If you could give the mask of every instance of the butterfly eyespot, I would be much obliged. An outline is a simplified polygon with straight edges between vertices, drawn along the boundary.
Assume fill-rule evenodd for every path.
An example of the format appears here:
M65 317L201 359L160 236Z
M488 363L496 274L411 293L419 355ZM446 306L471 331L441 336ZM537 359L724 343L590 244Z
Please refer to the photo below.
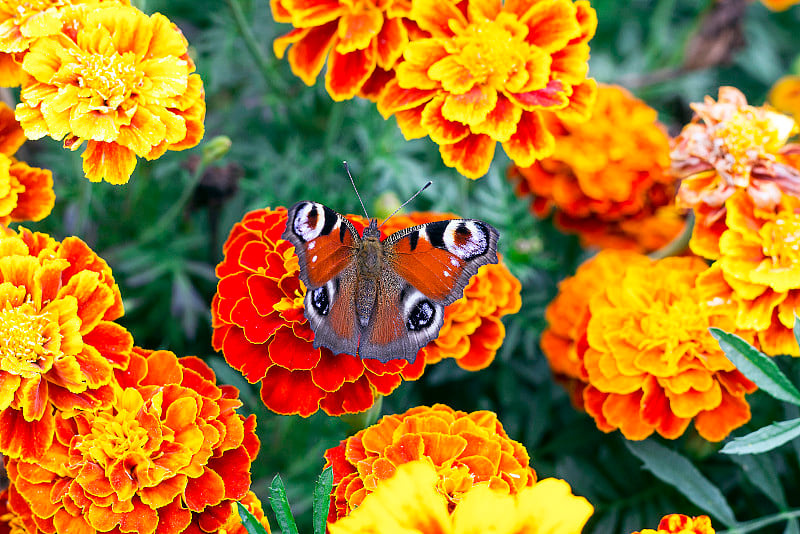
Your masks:
M428 300L421 300L416 303L407 320L407 328L411 331L416 331L426 329L434 322L435 314L435 309L432 303Z
M326 316L330 310L330 298L327 286L323 286L313 290L312 294L311 303L315 311L322 316Z

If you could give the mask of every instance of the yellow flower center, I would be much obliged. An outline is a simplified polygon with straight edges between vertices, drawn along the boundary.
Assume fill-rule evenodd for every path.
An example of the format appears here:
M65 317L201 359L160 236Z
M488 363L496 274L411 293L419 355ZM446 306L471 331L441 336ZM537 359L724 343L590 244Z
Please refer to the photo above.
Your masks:
M47 314L38 314L32 305L27 303L22 306L0 310L0 369L25 378L32 378L47 371L52 360L48 355L52 355L52 351L47 347L49 340L44 333L49 321Z
M130 97L134 91L142 86L143 75L136 67L136 58L134 53L128 52L123 54L115 53L109 56L98 54L84 54L72 52L75 62L70 65L70 74L74 76L74 82L79 88L79 96L88 99L88 111L99 111L104 113L115 110Z
M79 445L79 449L94 461L101 465L107 465L116 459L123 459L139 453L146 457L144 451L149 439L148 433L135 418L136 414L123 410L115 414L108 412L99 412L94 420L90 436L83 440Z
M638 348L643 351L658 349L663 352L661 361L671 367L677 366L683 356L688 353L705 352L699 345L710 336L707 331L710 322L711 308L702 305L696 294L681 296L670 295L663 297L655 297L648 310L649 314L642 318L640 323L643 340L638 344Z
M791 268L800 265L800 218L790 216L791 218L778 217L773 221L766 222L759 231L762 242L762 249L764 256L772 260L772 268Z

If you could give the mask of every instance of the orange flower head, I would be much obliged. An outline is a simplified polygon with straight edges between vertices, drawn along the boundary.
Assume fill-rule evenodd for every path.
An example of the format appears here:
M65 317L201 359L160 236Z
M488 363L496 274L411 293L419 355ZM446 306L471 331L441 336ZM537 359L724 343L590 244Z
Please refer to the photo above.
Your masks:
M439 145L444 163L470 178L478 178L486 173L493 157L496 143L500 142L511 159L520 166L530 166L536 160L551 155L556 145L545 121L546 114L552 112L559 116L587 119L596 88L594 81L586 78L589 52L588 41L594 34L597 22L595 11L585 0L556 0L551 2L471 0L412 0L411 17L430 37L411 40L395 70L396 77L387 83L377 100L378 108L385 118L395 115L406 139L428 136Z
M573 495L570 487L564 480L549 478L522 489L515 494L493 491L489 486L479 485L465 494L458 503L450 504L440 492L438 475L431 463L424 460L417 460L400 465L389 479L382 481L372 494L368 495L360 506L346 517L328 525L331 534L359 534L369 532L402 532L410 534L466 534L478 532L491 532L497 534L551 533L579 534L593 511L591 504L584 498Z
M683 219L672 206L676 183L669 173L669 140L664 127L657 120L657 112L619 86L599 85L591 121L585 122L568 117L560 119L553 115L549 115L548 125L556 140L554 153L528 167L512 165L507 173L517 184L517 193L533 195L532 211L542 218L555 210L555 223L560 229L579 233L584 245L632 249L646 252L662 247L680 232L684 224ZM654 234L647 231L655 228L659 230Z
M56 419L56 437L45 458L36 462L20 458L9 461L8 470L11 483L30 509L39 528L45 532L90 531L138 532L148 534L156 532L177 533L188 530L211 532L225 524L231 514L232 504L246 495L250 484L250 465L260 447L255 432L255 415L245 419L235 411L241 406L236 389L230 386L217 386L212 370L198 358L179 358L167 351L147 351L135 348L127 370L117 372L113 403L98 409L77 412L69 416L61 412Z
M771 105L780 112L793 116L795 122L800 123L800 75L787 75L777 80L770 90L768 98Z
M787 145L787 140L797 129L795 122L789 117L763 107L750 107L741 91L731 87L721 87L718 102L707 96L704 103L692 104L696 115L675 140L672 155L672 173L682 181L676 198L680 206L694 209L696 222L690 246L695 253L714 260L719 252L715 244L723 230L718 224L725 218L726 201L738 190L745 190L759 208L772 208L778 204L783 194L800 196L800 170L787 163L784 154L800 150L796 145Z
M454 410L445 405L439 404L430 407L414 407L403 414L385 416L375 424L342 441L340 445L325 451L326 466L332 466L334 484L328 521L334 521L347 515L355 508L386 479L391 478L400 465L417 460L424 460L434 467L438 476L437 490L450 504L451 509L475 486L486 486L501 493L514 494L536 482L536 474L530 466L528 453L521 444L509 438L494 413L487 411L468 413Z
M325 347L313 348L314 334L307 322L304 309L305 287L300 280L298 260L291 244L280 237L286 225L287 215L285 208L252 211L235 225L224 247L225 259L217 266L218 288L212 304L213 346L222 351L229 364L242 372L251 383L261 381L261 399L275 413L308 416L321 409L330 415L359 412L370 408L378 395L388 395L404 380L415 380L421 376L427 363L433 363L445 357L454 357L465 369L481 369L491 362L505 334L498 317L519 310L519 284L503 266L493 269L482 268L467 287L464 297L446 308L442 335L422 349L423 357L417 357L413 365L404 360L391 360L386 363L333 353ZM390 223L398 225L406 221L415 224L450 217L417 213ZM362 217L348 216L359 232L368 222ZM385 237L395 227L387 225L381 229Z
M583 361L589 384L583 391L584 406L601 430L608 432L618 428L627 439L643 440L655 431L667 439L680 437L693 419L697 432L708 441L719 441L750 419L750 410L744 396L756 389L726 357L708 330L712 326L752 339L752 333L737 329L731 309L718 299L710 301L704 299L696 285L697 276L708 268L698 257L665 258L645 266L630 265L622 278L591 298Z
M786 194L774 210L759 209L748 195L738 192L727 201L726 229L719 240L720 258L697 280L705 300L718 300L730 307L738 328L756 331L760 349L769 355L788 354L800 357L800 350L792 332L795 314L800 314L800 252L797 247L800 237L800 199Z
M131 6L102 5L92 9L75 7L67 11L62 21L65 29L58 34L36 40L25 55L21 68L32 78L22 88L16 115L29 139L37 139L47 135L57 140L64 140L64 147L76 150L86 141L86 148L82 154L84 174L92 181L104 180L116 184L127 183L139 157L155 160L167 150L181 150L196 145L202 137L205 106L202 83L187 52L187 42L177 27L161 14L148 16Z
M55 430L54 410L66 412L100 408L110 401L114 370L126 368L133 342L129 333L113 321L123 314L121 296L108 265L77 238L71 237L60 243L43 234L33 233L21 228L18 233L10 232L0 239L0 407L0 452L11 457L35 461L49 450Z
M273 46L276 56L281 59L289 46L288 58L292 71L308 85L313 85L327 58L325 85L330 96L338 102L358 95L372 99L388 78L389 74L407 46L410 37L422 33L408 18L411 4L410 0L270 0L273 17L279 22L291 23L295 29L274 41Z
M703 516L691 517L680 514L671 514L663 517L659 523L657 530L651 529L644 529L631 534L715 534L715 531L708 516Z
M52 174L49 170L32 167L23 162L16 160L13 155L25 140L25 134L14 116L14 112L4 103L0 102L0 224L7 225L11 222L30 221L38 221L50 214L55 203Z

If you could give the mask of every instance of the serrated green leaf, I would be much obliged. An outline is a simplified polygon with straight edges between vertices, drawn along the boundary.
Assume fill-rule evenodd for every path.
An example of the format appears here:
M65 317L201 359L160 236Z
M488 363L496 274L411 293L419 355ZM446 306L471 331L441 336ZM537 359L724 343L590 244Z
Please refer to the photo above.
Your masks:
M762 453L773 449L791 440L800 435L800 418L787 421L780 421L764 427L756 431L741 437L736 438L729 442L719 451L726 454L753 454Z
M331 493L333 484L333 478L332 467L325 468L318 478L313 494L312 512L313 518L313 528L314 534L325 534L330 504Z
M278 525L283 534L298 534L298 530L287 498L285 488L280 475L276 475L270 485L269 492L269 500L271 508L275 514Z
M644 463L644 467L649 470L658 478L674 487L692 502L706 513L715 517L728 527L736 525L737 521L731 508L720 490L703 475L691 462L681 455L651 440L639 442L625 441L627 448Z
M238 510L242 525L243 525L249 534L267 534L267 532L263 525L254 517L246 507L239 502L237 502Z
M735 455L730 458L734 461L739 464L746 477L766 496L782 511L788 507L783 489L779 481L779 476L778 471L772 458L768 455Z
M718 341L727 358L749 379L755 383L759 388L777 399L800 405L800 393L776 365L774 361L750 345L740 337L713 327L708 330Z

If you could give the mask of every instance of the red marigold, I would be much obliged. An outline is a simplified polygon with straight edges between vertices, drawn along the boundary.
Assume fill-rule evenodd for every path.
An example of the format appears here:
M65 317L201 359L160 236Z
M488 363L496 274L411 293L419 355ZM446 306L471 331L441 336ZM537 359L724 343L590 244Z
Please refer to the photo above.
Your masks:
M671 514L663 517L659 523L657 530L649 529L644 529L631 534L715 534L715 531L708 516L689 517L681 514Z
M737 329L729 307L718 300L706 300L696 285L697 276L708 268L700 258L665 258L645 266L629 265L621 279L591 298L583 362L589 384L583 392L584 408L595 419L599 429L608 432L619 428L626 438L638 440L646 438L655 431L669 439L679 438L693 419L698 434L710 441L719 441L750 419L750 410L744 395L757 389L726 357L707 329L712 326L736 333L751 341L753 333Z
M245 496L250 486L250 465L260 447L255 432L255 415L245 419L235 411L241 406L237 390L230 386L217 386L212 370L196 357L179 358L167 351L147 351L136 348L133 353L127 370L117 372L118 385L114 389L114 402L102 408L83 411L70 415L59 413L56 419L56 437L46 456L37 462L13 458L8 464L9 479L30 510L37 527L44 532L53 533L100 531L153 533L212 532L225 524L230 515L233 502Z
M409 36L420 33L415 24L408 20L411 4L410 0L357 0L353 1L341 0L269 0L275 21L290 23L296 28L273 42L275 55L281 58L291 44L288 57L292 72L310 86L314 83L327 58L326 88L333 100L340 101L357 95L369 97L378 91L373 85L384 78L401 56L409 41Z
M787 144L787 140L798 127L791 118L762 107L749 106L743 94L733 87L721 87L718 102L707 96L704 103L691 104L696 115L675 140L671 155L673 175L682 180L677 197L678 205L694 209L695 224L690 245L695 253L713 260L719 255L718 240L724 229L726 202L736 191L744 190L761 210L774 208L785 194L800 196L800 170L789 164L786 155L800 151L800 146Z
M437 404L432 407L421 406L413 408L403 414L384 416L375 424L342 441L340 445L325 451L326 465L332 466L334 483L329 521L346 516L372 492L380 481L391 477L399 465L424 458L431 462L439 475L438 490L454 506L469 489L476 485L487 485L493 489L511 494L536 483L536 474L529 465L529 455L521 444L509 438L494 413L487 411L468 413L454 410L445 405Z
M439 145L444 163L470 178L478 178L487 172L498 141L516 164L527 166L554 151L554 139L544 121L544 112L554 112L558 115L588 118L596 87L594 80L586 79L589 52L588 41L594 34L597 22L595 12L585 0L570 0L505 2L482 0L413 0L410 18L431 36L411 41L395 69L395 78L388 82L377 100L379 110L385 118L395 115L406 139L428 136Z
M313 348L313 333L305 317L303 304L305 289L299 278L299 266L292 244L279 238L286 226L287 214L285 208L252 211L235 225L224 247L225 259L217 266L218 288L212 303L213 347L222 351L229 364L242 372L251 383L261 381L261 398L265 405L276 413L308 416L320 409L331 415L359 412L371 408L377 395L388 395L404 380L414 380L422 375L428 356L435 362L446 356L458 358L462 367L474 369L486 366L491 361L505 333L497 327L499 316L519 308L519 284L501 268L479 271L464 294L467 301L474 294L486 309L480 310L459 300L446 308L446 337L439 346L435 341L422 349L426 357L418 357L412 365L404 360L392 360L384 364L376 360L365 360L346 354L333 354L327 347ZM362 231L368 222L360 217L348 216L358 230ZM419 221L434 220L430 215L411 215L408 220Z
M123 315L121 296L108 265L76 237L69 237L59 243L44 234L34 233L21 228L18 233L8 231L0 240L0 380L0 453L33 461L49 451L55 429L54 409L70 413L78 409L94 409L110 401L114 369L125 369L133 342L129 333L113 321Z
M534 195L531 210L541 218L555 211L555 222L562 230L577 232L585 245L621 248L649 251L662 247L680 232L684 224L683 219L672 206L676 185L675 180L669 173L669 139L664 128L657 120L657 112L619 86L600 85L590 122L548 115L545 122L557 141L552 155L527 167L512 165L508 172L509 178L517 182L517 193Z

